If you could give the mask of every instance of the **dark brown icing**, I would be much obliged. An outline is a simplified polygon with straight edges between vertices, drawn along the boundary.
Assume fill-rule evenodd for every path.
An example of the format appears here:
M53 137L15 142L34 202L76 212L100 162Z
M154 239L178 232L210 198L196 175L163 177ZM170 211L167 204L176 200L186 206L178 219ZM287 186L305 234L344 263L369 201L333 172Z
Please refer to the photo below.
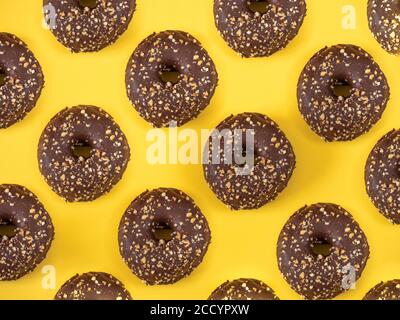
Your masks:
M189 196L179 190L170 188L161 188L144 192L131 203L122 217L119 227L119 244L121 256L132 272L148 285L161 284L171 284L189 275L202 261L211 239L211 233L206 219L200 210ZM165 228L171 231L170 239L159 238L155 237L155 230Z
M365 168L365 176L364 176L367 193L375 206L382 214L392 222L396 224L400 224L400 185L399 170L400 148L400 130L392 130L381 138L376 144L372 150L367 160Z
M267 6L265 14L257 11L253 12L249 6L250 0L214 0L214 15L216 25L221 35L230 47L245 57L258 57L269 56L287 46L290 41L296 36L303 22L306 12L306 2L303 0L267 0Z
M338 205L326 203L319 203L301 208L291 216L284 226L279 236L277 247L278 266L282 274L291 287L299 294L307 299L331 299L351 288L351 281L356 280L360 277L369 257L369 246L366 236L358 224L349 213ZM326 256L322 254L316 254L313 250L313 246L324 242L330 246ZM351 276L354 271L354 280Z
M126 31L134 13L136 5L136 0L97 0L95 8L90 8L86 6L82 6L78 0L43 0L43 4L44 8L53 7L56 13L55 22L55 28L50 29L59 42L68 48L73 52L89 52L98 51L113 43Z
M121 282L110 274L102 272L89 272L80 275L76 275L63 284L57 293L54 299L57 300L133 300L130 294Z
M364 300L400 300L400 280L397 279L389 281L379 283L368 292L363 299Z
M142 117L156 127L164 127L169 125L171 121L175 121L178 126L182 125L198 116L201 111L208 106L216 88L218 80L218 75L214 64L207 52L195 38L183 31L166 31L152 34L140 43L130 58L126 70L126 84L127 94L132 104ZM165 69L177 70L178 74L178 83L165 82L161 79L161 75Z
M34 194L26 188L19 185L4 184L0 186L0 223L11 225L15 227L14 235L0 237L0 280L15 280L34 270L38 264L44 260L54 237L54 230L51 218L46 210Z
M385 75L367 52L357 46L341 44L325 48L316 53L307 64L301 74L298 84L297 92L299 109L303 117L312 130L327 141L341 141L352 140L366 132L380 119L385 109L390 95L389 88ZM346 85L350 87L350 96L335 95L334 90L335 85Z
M208 299L209 300L279 300L272 289L267 285L261 281L254 279L246 278L242 278L231 281L227 281L214 290Z
M4 75L4 84L0 85L0 128L6 128L23 119L27 114L36 104L44 85L44 78L41 67L39 63L24 42L14 35L7 33L0 33L0 73Z
M400 54L400 26L398 18L400 14L400 3L396 0L368 0L368 8L367 12L368 16L369 27L373 35L383 49L392 54Z
M231 116L221 122L216 129L220 133L229 130L234 133L234 130L242 130L244 135L244 130L254 130L254 168L247 174L238 174L237 170L241 165L234 162L229 163L228 157L225 153L224 142L225 139L220 139L220 143L213 147L219 149L214 151L220 155L220 159L219 163L213 163L212 153L213 145L213 135L211 135L207 144L205 152L208 150L208 157L203 165L204 176L211 189L221 201L234 210L247 209L257 209L276 198L281 191L286 187L295 167L295 155L289 141L276 123L266 116L258 113L242 113L242 114Z
M66 108L53 117L44 130L39 141L38 152L38 158L40 171L52 190L69 202L86 201L91 201L110 191L115 184L121 179L130 158L130 149L126 137L110 115L98 107L92 106L77 106L70 108ZM75 155L73 151L74 146L81 144L88 145L90 152L88 158Z

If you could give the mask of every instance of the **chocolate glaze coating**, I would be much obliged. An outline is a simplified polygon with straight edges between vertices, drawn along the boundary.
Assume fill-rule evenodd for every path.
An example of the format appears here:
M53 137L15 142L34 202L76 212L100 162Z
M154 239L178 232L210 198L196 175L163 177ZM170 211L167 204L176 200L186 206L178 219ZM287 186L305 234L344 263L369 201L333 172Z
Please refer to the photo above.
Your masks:
M110 274L102 272L89 272L80 275L76 275L63 284L57 293L54 299L57 300L133 300L130 294L121 282Z
M366 162L364 178L367 192L371 200L377 209L388 219L393 223L400 224L400 182L398 164L400 157L400 130L392 130L381 138L376 144L372 150Z
M297 93L299 109L304 119L313 131L327 141L341 141L352 140L366 132L380 119L390 96L389 87L385 75L369 54L359 47L352 45L346 45L342 44L324 48L314 55L302 71L298 84ZM351 89L349 97L334 95L334 87L341 84L349 85Z
M38 264L44 260L54 237L54 228L49 214L34 194L26 188L20 185L2 184L0 187L0 224L5 224L15 226L15 234L11 236L0 236L0 280L16 280L34 270Z
M282 274L291 287L299 294L307 299L331 299L348 289L351 284L347 280L351 281L351 270L354 271L354 281L360 277L369 257L369 247L366 236L358 224L349 213L338 205L326 203L319 203L299 209L286 223L279 236L277 248L278 265ZM316 254L312 248L319 243L326 243L330 245L328 255Z
M253 12L249 7L249 0L214 0L214 11L215 23L221 35L230 47L245 57L260 57L269 56L287 46L290 41L296 36L303 22L306 12L306 2L303 0L269 0L267 9L265 13Z
M368 292L363 299L364 300L400 300L400 280L398 279L379 283Z
M200 112L208 106L218 83L218 75L214 64L207 52L195 38L183 31L166 31L159 33L154 33L141 42L130 58L126 70L126 84L127 94L131 102L142 117L156 127L167 127L171 121L175 121L178 126L182 125L198 116ZM161 79L161 74L168 69L176 70L179 74L177 83L165 82Z
M69 202L86 201L91 201L110 191L115 184L121 179L130 158L130 149L126 137L110 115L98 107L92 106L76 106L71 108L65 108L53 117L44 130L39 141L38 154L39 168L43 176L54 192ZM87 159L82 156L76 156L73 151L74 146L81 143L91 146L90 155Z
M0 128L6 128L23 119L27 114L36 104L44 85L44 78L40 64L36 59L25 43L14 35L8 33L0 32L0 73L4 74L4 84L0 86Z
M189 196L179 190L170 188L161 188L144 192L131 203L122 217L119 227L119 244L121 256L132 272L148 285L163 284L172 284L189 275L202 261L211 239L211 233L206 219L200 210ZM170 240L158 239L155 235L155 230L165 228L172 231Z
M370 30L383 49L392 54L400 54L400 25L398 21L398 17L400 14L400 7L397 0L368 0L368 8L367 12L369 25Z
M279 300L272 289L267 285L261 281L254 279L248 279L242 278L231 281L227 281L214 290L208 299L209 300Z
M219 124L216 129L220 133L219 137L223 137L223 131L228 130L234 134L234 130L242 130L243 134L245 130L254 130L254 168L247 174L238 174L237 168L242 166L235 162L229 163L229 155L225 154L224 142L226 139L222 138L214 147L219 147L214 152L219 154L220 159L219 163L213 163L212 151L213 147L213 135L211 135L206 146L205 153L208 149L208 157L203 165L204 176L211 189L221 201L233 210L250 209L257 209L276 198L287 185L295 166L295 156L291 144L275 122L266 116L258 113L243 113L238 115L228 117ZM236 138L234 144L238 143Z
M55 28L50 29L58 41L73 52L91 52L98 51L113 43L126 31L134 13L136 5L136 0L97 0L96 7L92 9L88 7L81 6L78 0L43 0L44 9L52 5L56 14L55 23Z

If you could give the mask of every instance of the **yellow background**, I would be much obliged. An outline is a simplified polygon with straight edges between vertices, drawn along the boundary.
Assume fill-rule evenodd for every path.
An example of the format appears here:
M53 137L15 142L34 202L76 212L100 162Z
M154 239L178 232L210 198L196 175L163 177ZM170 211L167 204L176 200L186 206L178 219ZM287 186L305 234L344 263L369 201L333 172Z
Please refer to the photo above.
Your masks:
M46 85L36 107L22 122L0 132L0 183L19 183L31 189L44 204L51 215L55 227L56 237L45 261L32 273L16 281L0 283L0 299L52 299L57 290L42 290L42 266L54 265L57 271L57 288L74 274L90 271L110 272L122 281L135 299L204 299L220 284L226 280L241 277L253 277L264 281L271 286L281 299L299 299L279 273L276 258L276 242L281 228L293 212L305 204L317 202L335 202L350 211L366 233L371 249L370 259L356 289L342 295L341 299L360 299L378 281L400 278L400 228L392 225L373 207L366 194L363 181L363 172L366 159L375 142L390 129L400 127L400 60L381 49L368 30L366 12L367 0L307 0L308 13L299 34L287 48L268 58L243 59L227 46L217 32L213 18L213 0L137 0L137 9L127 32L113 45L98 53L88 54L72 54L57 41L50 32L42 27L41 0L0 0L0 31L12 32L25 41L41 63L45 76ZM277 121L292 143L297 157L297 167L287 189L273 202L256 211L230 212L212 193L204 180L201 165L165 165L151 166L146 161L146 149L149 145L145 138L150 126L136 112L125 95L124 72L128 58L140 41L151 33L166 29L182 29L198 38L211 55L218 69L220 81L211 105L195 120L186 124L183 128L212 128L231 113L254 111L264 113ZM308 128L297 110L296 91L297 79L304 65L315 52L324 46L338 43L351 43L359 45L372 54L387 76L391 89L391 98L383 117L371 131L352 142L326 144ZM167 185L179 188L191 195L207 217L212 231L212 242L202 264L188 277L173 285L165 286L146 286L125 266L118 252L117 231L120 218L128 205L143 190ZM132 151L132 158L122 180L110 193L91 203L69 204L52 192L39 173L36 157L37 143L42 130L53 115L66 106L78 104L92 104L102 107L112 115L126 134ZM355 5L357 15L356 30L342 29L343 5Z

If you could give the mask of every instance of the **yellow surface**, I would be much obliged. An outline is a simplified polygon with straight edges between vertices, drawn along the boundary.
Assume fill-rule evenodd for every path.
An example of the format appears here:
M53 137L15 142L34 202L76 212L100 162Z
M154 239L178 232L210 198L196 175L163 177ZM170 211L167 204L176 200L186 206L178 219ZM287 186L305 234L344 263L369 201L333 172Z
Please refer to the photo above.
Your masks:
M326 201L338 203L350 211L367 234L371 251L370 260L355 289L339 297L343 299L360 299L376 282L400 277L400 230L380 215L370 202L364 189L363 172L365 162L371 148L382 135L400 124L400 60L382 50L373 38L368 28L366 14L367 0L307 0L308 14L298 36L286 49L268 58L242 59L224 43L218 34L213 22L213 0L137 0L137 10L127 32L113 45L95 54L70 54L42 25L41 0L4 1L0 2L0 31L15 33L27 43L41 64L45 75L46 86L36 107L22 122L0 132L0 183L16 183L24 185L33 191L45 205L54 222L56 237L45 261L32 273L16 281L0 283L0 298L20 299L24 298L51 299L57 290L42 290L42 266L54 265L57 272L57 288L74 274L89 271L108 271L121 279L135 299L205 299L213 289L226 280L241 277L259 278L271 286L282 299L299 299L278 272L276 257L276 242L281 228L292 213L305 204ZM151 166L146 161L146 149L150 144L145 138L150 126L136 112L125 95L124 72L129 56L141 40L153 32L166 29L183 29L198 38L211 55L218 69L220 81L211 105L195 120L187 124L183 128L212 128L231 113L254 111L265 113L279 123L292 143L297 157L297 167L287 189L275 201L256 211L230 212L214 195L206 185L200 165L165 165ZM352 43L361 46L372 54L387 76L392 92L390 101L381 121L368 133L352 142L326 144L309 129L298 112L296 98L297 79L304 65L313 54L323 46L338 43ZM125 265L119 255L117 239L117 227L124 210L137 195L146 189L167 186L180 188L192 196L208 219L212 232L213 239L203 263L187 278L169 286L145 286ZM113 115L127 136L131 147L132 159L120 183L107 195L91 203L69 204L52 192L39 173L36 157L37 143L42 130L52 116L64 107L78 104L93 104L101 107ZM357 12L356 30L346 30L341 27L343 5L355 5Z

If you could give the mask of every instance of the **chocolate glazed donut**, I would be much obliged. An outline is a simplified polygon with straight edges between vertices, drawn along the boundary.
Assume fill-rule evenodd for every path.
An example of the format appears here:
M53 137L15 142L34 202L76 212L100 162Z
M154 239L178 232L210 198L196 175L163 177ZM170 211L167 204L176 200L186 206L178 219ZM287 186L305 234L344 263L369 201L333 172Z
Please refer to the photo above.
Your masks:
M119 227L119 245L121 256L132 272L148 285L163 284L172 284L189 275L202 261L211 239L211 233L206 219L200 210L189 196L179 190L171 188L160 188L151 191L147 191L138 196L129 206L122 218Z
M365 173L364 178L367 192L370 199L378 210L382 214L394 224L400 224L400 183L399 170L400 148L400 130L392 130L381 138L376 144L372 150L367 160L365 167Z
M52 32L58 41L73 52L91 52L98 51L113 43L126 31L134 13L136 5L136 0L43 0L44 11L47 18L54 18L54 26L49 25ZM55 14L55 17L50 16Z
M287 186L295 167L295 155L288 139L275 122L266 116L258 113L244 113L237 115L231 116L221 122L209 139L205 147L203 168L204 176L211 189L221 201L233 210L256 209L275 199L278 195ZM253 155L252 163L240 163L235 159L229 160L232 152L227 151L226 143L233 140L225 135L228 130L234 138L233 149L241 149L241 153ZM250 133L254 138L254 147L247 140L246 134ZM243 135L242 140L238 138L237 131ZM217 162L214 158L214 154L218 154Z
M257 0L214 0L214 12L215 22L220 34L230 47L236 51L244 57L260 57L269 56L287 46L290 41L296 36L303 22L306 12L306 2L303 0L267 0L263 1Z
M400 300L400 280L398 279L379 283L368 292L363 299L364 300Z
M24 187L19 185L4 184L0 186L0 224L14 227L14 230L8 236L3 234L0 238L0 280L16 280L34 270L38 264L44 260L54 237L54 230L51 218L43 206L34 194Z
M0 128L6 128L23 119L27 114L35 106L44 85L44 78L40 64L36 59L25 43L14 35L7 33L0 33Z
M349 289L361 275L369 256L369 247L366 236L358 224L349 213L338 205L326 203L319 203L301 208L288 220L279 236L277 248L278 265L282 274L291 287L299 294L307 299L330 299Z
M156 127L164 127L169 125L173 122L180 126L197 117L201 111L208 106L216 88L218 80L218 75L214 64L207 52L195 38L183 31L166 31L151 35L140 43L130 58L126 70L126 88L129 99L135 108L144 119ZM175 73L176 78L169 79L163 75Z
M261 281L254 279L246 278L242 278L231 281L227 281L214 290L208 299L209 300L279 300L272 289L267 285Z
M91 201L110 191L115 184L121 179L130 158L130 149L126 137L110 115L98 107L92 106L78 106L70 108L66 108L53 117L44 130L39 141L38 154L39 168L43 176L54 192L69 202Z
M368 8L367 12L368 16L369 27L373 35L383 49L392 54L400 54L400 26L398 18L400 14L400 6L398 0L368 0Z
M133 300L130 294L121 282L110 274L102 272L89 272L80 275L76 275L63 284L57 293L54 299L57 300Z
M370 55L359 47L352 45L337 45L330 47L326 47L315 54L307 64L302 72L298 82L297 94L299 109L304 119L313 131L327 141L343 141L352 140L365 133L380 119L386 107L390 94L386 77Z

